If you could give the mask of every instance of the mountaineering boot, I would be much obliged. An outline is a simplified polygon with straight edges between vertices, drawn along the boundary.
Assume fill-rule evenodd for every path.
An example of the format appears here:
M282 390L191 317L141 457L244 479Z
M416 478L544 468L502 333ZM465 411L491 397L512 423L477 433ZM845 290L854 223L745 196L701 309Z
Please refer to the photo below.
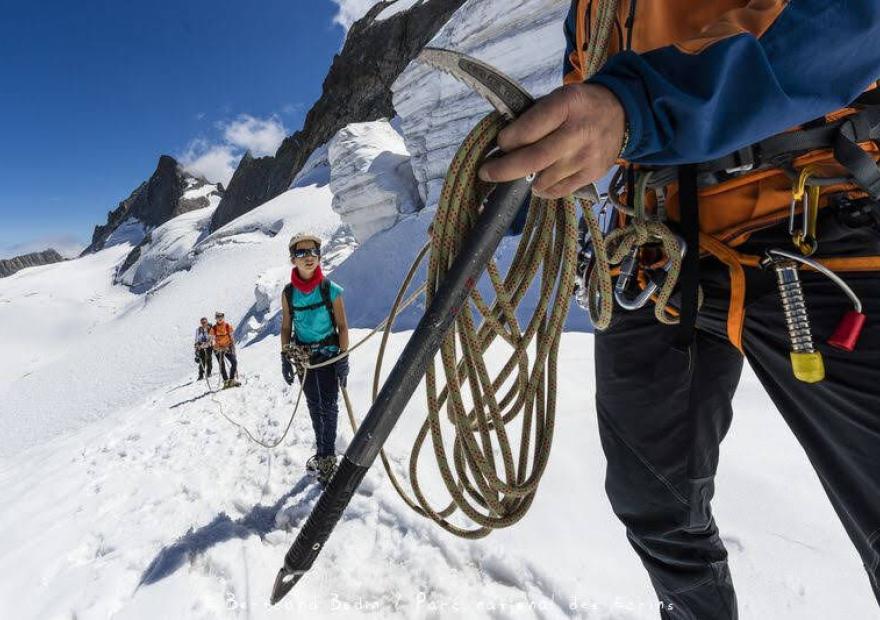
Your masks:
M318 458L318 478L321 483L325 484L329 482L336 470L337 466L337 460L335 455Z
M306 467L306 473L310 475L316 475L319 471L318 462L319 458L317 454L315 454L307 460Z

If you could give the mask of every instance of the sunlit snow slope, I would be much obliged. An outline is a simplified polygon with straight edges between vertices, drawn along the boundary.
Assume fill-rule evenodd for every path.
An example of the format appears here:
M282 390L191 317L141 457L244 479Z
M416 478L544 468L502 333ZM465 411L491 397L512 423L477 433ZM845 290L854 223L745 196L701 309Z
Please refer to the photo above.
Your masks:
M339 227L339 217L329 208L330 192L324 184L291 190L220 229L194 247L185 269L175 272L146 294L134 296L121 286L111 286L114 270L132 247L125 242L88 257L46 268L28 269L0 281L0 341L4 342L0 379L2 410L0 417L0 455L8 455L24 447L87 423L140 400L158 387L175 381L192 367L191 342L199 318L223 309L243 337L250 326L238 324L242 316L255 321L255 284L261 279L264 287L280 286L288 277L287 240L298 228L307 226L329 240ZM191 219L194 214L184 214L164 226L171 231L179 219Z

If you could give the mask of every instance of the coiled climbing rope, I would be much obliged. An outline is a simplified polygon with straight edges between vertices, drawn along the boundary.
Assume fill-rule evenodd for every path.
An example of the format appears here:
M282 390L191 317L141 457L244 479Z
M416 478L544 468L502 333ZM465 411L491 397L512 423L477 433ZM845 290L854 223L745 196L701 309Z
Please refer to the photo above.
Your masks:
M409 506L455 535L467 538L481 538L492 530L516 524L530 506L547 463L555 425L558 348L574 284L577 231L574 199L545 200L534 197L515 254L505 276L493 259L486 269L494 297L491 305L475 287L440 347L440 370L435 362L429 366L426 375L427 408L410 456L409 481L413 498L397 479L384 453L379 455L395 489ZM475 172L493 146L504 121L494 113L479 123L464 141L449 167L433 224L425 294L429 305L493 186L479 181ZM436 507L427 497L419 478L420 460L429 439L438 469L449 497L445 507ZM538 286L538 304L526 327L521 329L515 312L533 284ZM490 371L483 354L498 339L507 345L508 355L501 368ZM398 310L396 303L386 323L373 382L373 399L378 395L380 372L388 335ZM450 518L459 509L471 523L461 525ZM519 436L516 450L512 434L518 431ZM347 394L343 392L350 415L351 409Z

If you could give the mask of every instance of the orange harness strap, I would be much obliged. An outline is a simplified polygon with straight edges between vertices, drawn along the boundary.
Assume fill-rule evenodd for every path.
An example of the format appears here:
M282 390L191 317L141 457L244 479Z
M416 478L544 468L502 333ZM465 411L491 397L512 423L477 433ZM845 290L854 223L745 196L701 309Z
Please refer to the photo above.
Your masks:
M738 252L715 237L706 233L700 233L700 249L728 266L730 278L730 297L727 322L727 331L729 342L743 354L742 336L744 327L746 286L745 267L756 268L760 267L761 257ZM863 272L880 271L880 255L870 257L849 257L814 259L831 270L837 272ZM643 270L639 270L637 278L642 289L646 288L647 280ZM679 316L678 308L668 305L666 309L671 316ZM801 265L801 269L812 271L812 267ZM652 295L651 300L656 302L658 296Z
M746 284L744 267L758 268L762 257L741 253L726 245L711 235L700 233L700 247L707 252L728 266L730 272L731 290L727 324L729 341L743 354L742 335L745 316L745 303ZM834 257L815 260L834 272L859 272L880 271L880 255L870 257ZM813 270L808 266L801 266L802 269Z
M728 267L730 276L731 288L727 324L728 337L730 342L743 354L742 336L745 314L745 302L746 282L743 262L739 259L742 255L706 233L700 233L700 248L705 250L717 258Z

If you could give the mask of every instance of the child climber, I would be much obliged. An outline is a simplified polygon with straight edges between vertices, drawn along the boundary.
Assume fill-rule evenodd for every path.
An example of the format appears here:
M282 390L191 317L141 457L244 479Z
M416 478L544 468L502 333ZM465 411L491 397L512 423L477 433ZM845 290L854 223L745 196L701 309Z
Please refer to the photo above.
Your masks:
M283 377L289 386L294 381L294 368L290 358L307 360L311 366L335 357L349 348L349 337L341 287L323 276L320 265L321 241L319 237L301 232L291 238L289 245L290 258L293 265L290 284L285 287L282 297L281 355ZM317 452L308 462L306 467L308 472L317 474L321 482L327 482L336 470L335 444L338 412L338 385L344 385L349 369L346 355L332 364L310 369L305 373L301 364L297 364L296 373L302 383L316 438Z

